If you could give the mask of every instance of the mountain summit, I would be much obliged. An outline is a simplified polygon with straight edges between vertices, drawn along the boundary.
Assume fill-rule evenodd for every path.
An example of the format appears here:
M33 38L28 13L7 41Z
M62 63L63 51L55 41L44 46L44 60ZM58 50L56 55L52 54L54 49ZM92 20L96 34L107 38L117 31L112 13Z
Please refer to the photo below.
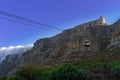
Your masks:
M85 23L82 25L91 26L102 26L107 25L107 24L104 17L100 16L98 19Z
M10 73L16 70L18 67L23 66L29 64L34 65L38 66L37 65L48 68L51 67L56 66L67 63L72 62L81 61L88 58L88 57L96 55L98 52L103 51L108 49L112 50L116 48L119 48L120 44L119 45L120 38L119 40L120 35L119 34L120 30L120 26L119 22L117 22L111 25L107 25L104 18L101 16L100 15L99 19L79 25L73 28L66 30L59 34L55 36L50 38L46 38L38 40L34 43L34 47L30 50L24 53L19 58L17 54L15 58L8 56L7 57L1 64L0 67L1 75L5 75ZM117 40L117 47L114 41ZM84 44L88 45L89 44L91 46L87 47ZM10 63L11 67L7 68ZM113 43L115 44L112 44ZM10 62L11 61L13 62Z
M98 20L99 24L99 25L103 25L107 23L106 22L104 18L105 17L100 16Z

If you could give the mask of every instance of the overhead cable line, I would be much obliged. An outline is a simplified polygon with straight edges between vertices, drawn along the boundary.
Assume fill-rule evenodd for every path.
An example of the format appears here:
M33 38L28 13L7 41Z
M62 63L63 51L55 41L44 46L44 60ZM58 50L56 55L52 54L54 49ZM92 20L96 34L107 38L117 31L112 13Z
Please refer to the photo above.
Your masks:
M62 31L63 31L63 30L50 25L45 24L40 22L29 19L19 16L18 16L14 14L8 13L9 12L0 11L0 14L5 16L9 17L20 20L31 23L42 26L49 28L51 28L55 30Z
M44 30L47 30L47 31L53 31L53 32L57 32L56 30L51 30L46 28L40 27L38 25L37 26L32 24L29 24L24 22L22 22L4 17L0 17L0 19L7 20L7 21L11 21L11 22L19 23L20 24L26 25L30 27L37 28L42 30L44 29ZM0 41L0 43L7 43L3 41ZM33 30L32 30L33 31ZM7 41L8 42L8 41ZM13 41L12 42L13 42ZM10 44L11 44L11 43Z
M24 22L18 21L4 17L0 17L0 19L1 19L13 22L21 24L26 25L30 27L37 28L42 30L46 30L50 31L51 30L47 28L39 27L37 24L37 26L29 23L29 24ZM52 30L52 31L57 32L56 30Z

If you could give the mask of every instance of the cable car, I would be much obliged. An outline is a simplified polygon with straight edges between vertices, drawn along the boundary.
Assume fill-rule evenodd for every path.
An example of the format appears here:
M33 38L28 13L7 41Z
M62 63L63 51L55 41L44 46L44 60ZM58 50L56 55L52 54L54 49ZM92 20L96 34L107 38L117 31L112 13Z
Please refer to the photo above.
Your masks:
M88 40L85 40L83 44L84 47L90 47L91 44L90 43Z

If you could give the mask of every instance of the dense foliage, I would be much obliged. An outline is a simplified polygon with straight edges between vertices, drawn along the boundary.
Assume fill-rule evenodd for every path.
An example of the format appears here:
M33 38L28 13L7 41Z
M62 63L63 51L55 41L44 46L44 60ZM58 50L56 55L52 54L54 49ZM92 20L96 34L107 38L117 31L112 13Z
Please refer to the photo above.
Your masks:
M71 65L64 65L62 66L57 69L53 71L52 70L51 76L51 80L87 80L85 79L89 80L90 79L90 75L89 77L90 73L88 71L80 69L78 69L75 67Z
M13 75L5 77L0 78L0 80L119 80L120 78L120 62L112 62L106 63L108 62L103 63L95 62L90 62L90 63L78 65L77 66L73 65L67 64L57 67L50 69L44 69L44 70L37 68L33 66L28 66L22 67Z
M110 75L111 79L120 80L120 66L116 66L116 67L111 68Z

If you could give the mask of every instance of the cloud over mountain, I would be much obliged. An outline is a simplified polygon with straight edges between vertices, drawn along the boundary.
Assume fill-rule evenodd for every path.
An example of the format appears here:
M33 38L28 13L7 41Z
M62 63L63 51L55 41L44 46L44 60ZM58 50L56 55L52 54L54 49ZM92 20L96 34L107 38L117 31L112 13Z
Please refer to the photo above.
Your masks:
M0 49L0 63L4 60L7 55L17 54L21 54L21 53L25 52L33 47L33 45L23 46L20 45L16 46L2 47Z

